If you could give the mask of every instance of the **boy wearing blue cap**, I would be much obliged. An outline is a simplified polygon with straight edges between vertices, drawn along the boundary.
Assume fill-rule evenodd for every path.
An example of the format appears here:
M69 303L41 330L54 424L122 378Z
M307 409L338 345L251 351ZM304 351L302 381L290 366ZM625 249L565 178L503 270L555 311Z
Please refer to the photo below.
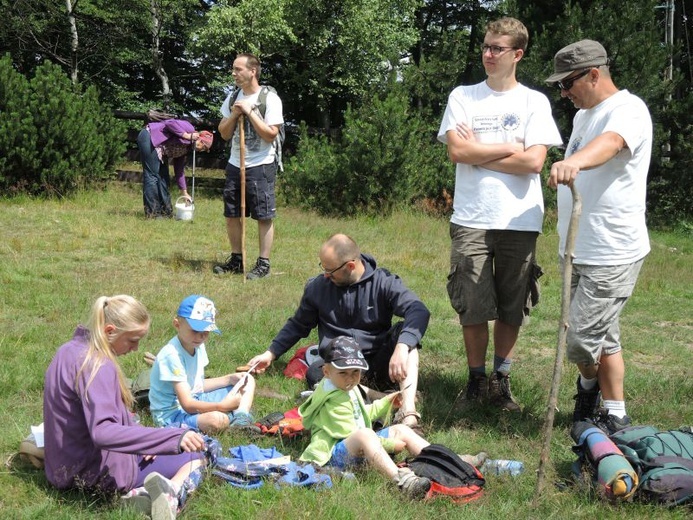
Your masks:
M255 381L249 373L234 373L219 377L204 379L204 369L209 364L205 344L210 332L221 334L215 323L216 311L213 301L199 295L190 295L182 301L172 322L177 334L158 353L151 372L149 399L152 417L158 426L183 425L208 433L215 433L230 427L260 432L250 412L254 397Z

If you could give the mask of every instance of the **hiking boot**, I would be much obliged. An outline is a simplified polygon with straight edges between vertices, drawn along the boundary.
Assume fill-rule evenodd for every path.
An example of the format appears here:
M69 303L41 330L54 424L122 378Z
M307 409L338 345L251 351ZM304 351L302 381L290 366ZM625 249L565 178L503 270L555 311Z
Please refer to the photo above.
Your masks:
M232 416L230 417L230 421L229 428L234 429L242 430L248 433L259 434L261 433L261 428L255 424L253 417L249 414L244 412L232 412Z
M486 400L488 396L488 379L485 374L470 374L465 394L464 401L471 402L475 401L482 402Z
M256 264L250 272L246 276L247 280L252 280L262 278L268 276L270 273L270 264L269 260L258 258Z
M515 400L512 395L510 388L509 375L495 371L492 375L489 381L488 388L488 397L490 403L499 407L504 411L515 412L521 411L521 407Z
M576 386L577 386L577 393L574 397L575 401L575 405L573 415L573 422L576 422L594 419L597 414L601 397L599 385L597 384L592 390L585 390L581 387L580 380L580 376L578 375Z
M431 486L431 482L428 478L416 476L409 468L398 468L397 484L400 490L409 498L413 500L419 500L424 499Z
M480 468L488 458L488 454L485 452L480 452L475 455L467 454L457 454L460 459L469 464L477 468Z
M631 426L631 421L628 415L621 418L619 418L613 415L609 414L607 409L601 408L598 412L597 416L593 422L596 426L609 435L611 435L618 431Z
M242 255L237 253L232 253L228 258L226 262L222 264L215 265L212 271L216 274L224 274L228 273L235 274L243 274Z

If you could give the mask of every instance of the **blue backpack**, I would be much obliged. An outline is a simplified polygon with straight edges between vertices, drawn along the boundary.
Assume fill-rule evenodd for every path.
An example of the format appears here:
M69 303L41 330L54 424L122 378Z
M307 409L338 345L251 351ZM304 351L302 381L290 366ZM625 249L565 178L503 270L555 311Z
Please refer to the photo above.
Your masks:
M633 426L619 431L611 435L610 439L618 446L638 474L640 482L636 493L642 500L673 506L693 502L693 430L689 427L684 427L678 430L661 431L652 426Z

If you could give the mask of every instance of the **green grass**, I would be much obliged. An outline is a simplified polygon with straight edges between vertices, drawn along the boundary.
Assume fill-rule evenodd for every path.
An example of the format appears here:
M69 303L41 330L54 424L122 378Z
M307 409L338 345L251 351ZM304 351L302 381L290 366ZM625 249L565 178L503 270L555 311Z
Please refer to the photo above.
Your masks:
M213 275L210 268L228 254L220 195L198 189L194 222L143 220L140 185L115 183L102 192L83 193L71 200L47 201L18 198L0 203L0 403L0 419L7 430L0 440L0 451L6 460L32 425L42 421L42 376L57 347L70 338L76 325L84 321L96 296L129 293L145 302L153 317L152 328L140 348L156 352L173 334L171 321L180 299L191 293L203 293L216 302L222 336L211 337L208 346L211 362L208 375L223 375L265 349L298 303L305 280L318 273L318 246L333 232L346 232L385 266L398 273L429 307L433 315L425 339L421 365L422 410L427 437L461 452L488 451L493 457L523 460L527 469L519 478L489 478L484 498L461 507L442 500L427 504L405 502L391 486L374 473L359 473L357 481L336 482L332 490L320 492L296 488L277 490L270 484L256 491L242 491L208 478L184 511L183 518L327 518L336 519L481 518L686 518L691 509L668 509L638 504L608 505L584 488L568 485L573 457L569 429L576 370L566 363L555 423L547 488L537 508L531 507L557 336L561 282L556 259L556 234L551 223L539 241L539 263L544 267L542 302L522 332L513 368L513 391L524 407L523 413L512 417L489 410L451 411L453 401L467 380L460 328L445 291L449 251L448 222L404 210L386 218L329 219L280 206L270 278L244 284L241 277ZM691 356L693 352L693 238L682 233L651 233L653 250L644 265L638 286L621 319L627 369L626 386L628 411L636 422L671 428L693 423ZM106 519L136 517L81 493L60 493L50 488L41 472L16 465L0 472L0 509L3 518ZM265 375L258 378L259 387L286 393L286 400L257 397L255 415L292 408L303 383L283 377L281 370L288 359L282 359ZM255 443L298 457L307 440L263 438ZM250 264L257 255L257 228L254 221L247 222L247 250ZM140 354L121 358L126 373L133 376L144 367ZM249 441L235 433L218 436L225 448Z

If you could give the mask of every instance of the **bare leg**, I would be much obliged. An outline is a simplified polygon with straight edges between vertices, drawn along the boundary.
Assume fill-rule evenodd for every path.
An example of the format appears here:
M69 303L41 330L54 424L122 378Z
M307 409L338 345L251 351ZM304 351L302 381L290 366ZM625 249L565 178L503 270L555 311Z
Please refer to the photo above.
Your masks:
M520 327L507 324L497 319L494 325L494 340L495 354L500 357L508 359L512 357L513 350L519 335Z
M271 249L273 244L274 232L273 220L258 220L259 244L259 256L265 258L270 258Z
M402 404L401 409L403 413L416 412L415 398L418 384L419 362L419 354L418 349L412 349L409 353L407 363L407 375L405 379L400 382L400 388L402 391ZM417 421L416 417L411 416L404 419L404 424L415 425Z
M231 247L232 253L242 254L242 233L241 218L228 218L227 216L226 221L227 234Z
M467 325L463 325L463 335L467 358L468 366L473 367L477 367L484 366L489 339L488 323L479 323L481 324Z
M394 462L382 446L376 433L370 429L359 429L347 437L344 442L349 454L355 457L363 457L380 473L392 480L396 478L398 474L398 469Z
M192 472L198 468L206 465L206 461L203 457L203 459L196 459L192 460L188 463L184 464L178 471L170 480L175 483L178 489L181 489L186 479Z
M602 354L597 374L600 389L604 400L624 401L624 384L625 368L621 350L619 352L610 355Z

